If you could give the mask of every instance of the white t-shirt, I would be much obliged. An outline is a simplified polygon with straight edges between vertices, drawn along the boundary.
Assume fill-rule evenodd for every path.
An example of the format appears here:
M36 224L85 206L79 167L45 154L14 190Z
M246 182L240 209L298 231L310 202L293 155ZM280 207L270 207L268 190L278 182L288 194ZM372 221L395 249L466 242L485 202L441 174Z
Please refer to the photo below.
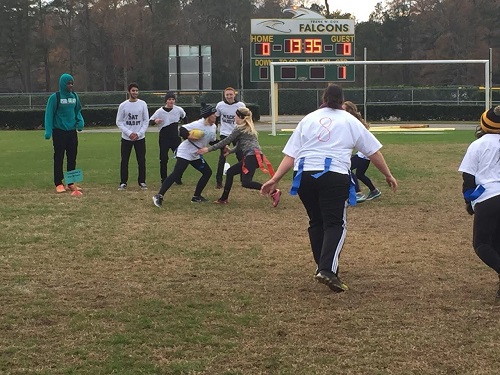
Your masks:
M133 133L138 133L138 140L143 139L149 124L149 115L147 105L143 100L139 99L133 102L127 100L121 103L119 106L116 119L116 124L122 132L122 139L131 140L129 136Z
M208 146L209 142L212 142L216 140L216 125L205 125L205 119L202 118L196 121L190 123L182 126L189 131L196 129L204 131L204 135L198 140L193 141L185 140L181 143L177 149L176 156L190 161L200 159L200 155L197 154L197 150Z
M475 181L476 185L481 185L486 189L477 199L472 202L473 206L478 203L500 194L500 134L486 134L470 144L459 168L459 172L464 172L475 176Z
M369 158L365 155L359 151L356 153L356 157L357 156L362 159L369 160Z
M216 116L220 118L220 134L226 136L230 135L233 130L234 130L235 126L235 114L237 109L245 106L244 102L237 101L231 104L224 101L220 101L216 106Z
M294 170L297 171L300 159L305 157L303 171L324 171L326 157L332 159L329 171L345 174L349 174L350 168L350 161L353 149L357 149L365 155L370 156L379 150L383 146L368 129L356 118L344 110L336 110L326 107L317 110L304 117L299 123L284 148L283 153L295 159Z
M172 109L168 111L163 107L159 108L150 118L150 120L162 119L162 122L158 124L158 129L159 131L166 126L177 126L178 122L186 116L186 114L183 108L178 106L174 105Z

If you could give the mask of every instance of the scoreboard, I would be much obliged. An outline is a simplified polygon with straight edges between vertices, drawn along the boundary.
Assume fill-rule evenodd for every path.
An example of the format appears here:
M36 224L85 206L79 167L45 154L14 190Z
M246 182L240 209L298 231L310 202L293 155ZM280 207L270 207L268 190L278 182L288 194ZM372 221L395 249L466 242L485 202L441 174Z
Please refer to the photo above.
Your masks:
M290 65L281 65L275 68L276 81L280 82L301 81L354 81L354 65L343 65L342 61L354 60L354 20L346 19L300 19L253 19L251 26L250 46L251 66L251 82L264 82L270 80L270 62L290 62ZM310 62L320 62L333 61L339 64L311 65L294 65L293 62Z

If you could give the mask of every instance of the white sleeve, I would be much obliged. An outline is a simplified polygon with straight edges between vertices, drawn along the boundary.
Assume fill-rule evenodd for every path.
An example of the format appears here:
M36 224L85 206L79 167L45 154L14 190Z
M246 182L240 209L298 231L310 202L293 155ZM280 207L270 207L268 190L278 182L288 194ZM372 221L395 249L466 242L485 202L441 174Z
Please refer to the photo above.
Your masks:
M178 120L181 120L185 118L186 117L186 113L184 109L182 107L178 107L180 111L180 119Z
M216 106L216 113L215 111L216 117L220 117L221 116L220 105L223 102L219 102Z
M161 118L158 115L160 110L162 110L162 108L161 108L157 110L156 110L153 115L149 118L150 122L152 120L156 120L157 118Z
M478 170L477 149L474 143L472 143L468 148L464 157L459 167L459 172L464 172L475 176Z
M147 129L149 125L149 114L148 110L147 105L144 101L142 104L142 112L141 127L137 134L138 134L139 138L140 138L144 137Z
M372 155L378 151L382 148L382 144L378 140L361 122L352 116L349 124L357 134L355 138L355 148L363 154L368 157Z
M301 121L294 130L288 141L285 146L282 152L286 155L296 159L298 151L300 150L301 146L301 142L300 137L301 139L302 125L302 121Z
M121 103L118 108L116 120L116 124L118 127L122 132L124 134L129 137L131 133L130 129L126 127L125 120L125 113L124 106L125 108L125 103Z

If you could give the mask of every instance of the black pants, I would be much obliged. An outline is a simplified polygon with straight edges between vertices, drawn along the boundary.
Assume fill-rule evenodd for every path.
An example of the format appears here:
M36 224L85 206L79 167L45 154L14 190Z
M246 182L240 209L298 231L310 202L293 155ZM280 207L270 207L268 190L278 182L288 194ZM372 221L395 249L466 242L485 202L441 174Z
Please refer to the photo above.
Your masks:
M351 171L356 169L356 173L352 175L355 185L355 191L360 193L360 189L358 180L360 180L372 191L376 189L371 180L365 174L370 164L370 160L364 159L354 154L351 158Z
M171 135L171 131L168 127L164 127L160 130L159 137L159 149L160 171L160 175L162 183L168 175L167 171L167 167L169 159L168 153L170 149L173 153L181 143L180 137L176 135L174 136Z
M311 247L314 259L317 265L317 271L325 271L337 274L338 270L338 261L345 240L346 232L346 215L347 199L349 194L350 176L333 172L328 172L316 179L311 176L316 172L307 171L309 172L303 172L299 189L298 194L306 210L309 217L309 226L308 230Z
M54 182L55 186L62 184L62 181L64 177L63 168L63 164L65 153L66 155L67 167L67 171L73 171L76 167L76 161L78 145L78 138L76 130L66 131L54 128L52 135L54 154L54 169L53 167Z
M216 175L216 182L218 185L222 184L224 166L226 161L226 157L224 155L224 149L221 149L220 152L217 168ZM236 155L238 161L240 161L243 159L243 155L239 152L237 152ZM222 140L228 137L221 134L220 139ZM232 143L233 146L237 145L235 144L237 143Z
M244 188L252 189L256 190L260 190L262 184L253 180L253 177L257 168L258 168L258 163L255 155L248 155L236 164L232 166L227 170L226 175L226 180L223 193L220 199L224 200L228 199L230 191L232 187L235 174L236 175L241 174L241 183ZM242 169L243 163L243 159L247 170L247 173L243 173Z
M145 183L146 177L146 145L145 138L135 141L126 140L122 138L121 141L121 154L120 177L121 183L128 183L128 175L129 161L132 149L133 148L135 149L135 153L138 165L138 183Z
M473 247L476 253L483 262L499 274L500 274L500 194L485 201L476 204L474 208L475 213L474 217L473 232Z
M191 161L181 158L177 157L173 172L164 180L160 189L159 194L164 195L174 182L178 180L183 174L189 165L191 165L202 174L197 184L195 189L194 196L200 196L203 190L206 186L212 174L212 171L210 167L205 161L204 159L199 159Z

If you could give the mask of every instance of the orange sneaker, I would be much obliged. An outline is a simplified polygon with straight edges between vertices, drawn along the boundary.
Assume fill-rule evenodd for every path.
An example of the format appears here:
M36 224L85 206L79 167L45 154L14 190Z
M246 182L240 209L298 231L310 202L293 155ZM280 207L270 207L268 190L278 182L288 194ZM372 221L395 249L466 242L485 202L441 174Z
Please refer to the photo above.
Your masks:
M278 189L276 189L271 195L271 197L273 201L272 203L273 207L277 207L279 203L282 192Z
M227 199L226 200L220 199L217 200L213 202L217 204L227 204L229 203Z
M56 186L56 193L62 193L66 192L66 187L62 184L60 184Z
M68 185L68 189L73 192L74 191L82 191L82 189L76 185L74 184L70 184L72 185Z

